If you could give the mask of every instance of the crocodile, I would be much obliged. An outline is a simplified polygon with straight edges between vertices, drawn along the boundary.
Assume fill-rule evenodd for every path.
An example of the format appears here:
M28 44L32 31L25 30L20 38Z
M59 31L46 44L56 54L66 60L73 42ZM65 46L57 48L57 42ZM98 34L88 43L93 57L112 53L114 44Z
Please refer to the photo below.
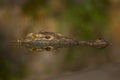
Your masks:
M49 51L55 49L69 47L77 46L81 45L85 45L97 48L104 48L108 46L109 45L111 44L107 41L101 38L97 39L93 41L84 41L78 40L65 36L62 35L62 34L54 32L41 31L38 33L30 33L23 38L24 39L19 39L14 42L16 42L21 45L22 45L26 46L29 50L34 51L44 51L42 50Z

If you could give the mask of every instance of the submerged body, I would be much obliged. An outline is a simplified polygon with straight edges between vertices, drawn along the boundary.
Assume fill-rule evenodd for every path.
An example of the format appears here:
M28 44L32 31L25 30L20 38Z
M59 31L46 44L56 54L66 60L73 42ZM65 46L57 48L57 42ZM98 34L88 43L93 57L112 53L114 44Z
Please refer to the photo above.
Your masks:
M19 40L16 42L18 42L22 45L24 45L28 48L33 51L42 51L44 50L49 51L53 49L61 48L66 47L71 47L81 45L86 45L98 48L103 48L107 46L108 46L108 42L106 42L106 41L102 39L98 39L92 42L84 41L75 40L71 38L64 36L58 33L50 32L46 32L42 31L38 33L29 33L23 40Z

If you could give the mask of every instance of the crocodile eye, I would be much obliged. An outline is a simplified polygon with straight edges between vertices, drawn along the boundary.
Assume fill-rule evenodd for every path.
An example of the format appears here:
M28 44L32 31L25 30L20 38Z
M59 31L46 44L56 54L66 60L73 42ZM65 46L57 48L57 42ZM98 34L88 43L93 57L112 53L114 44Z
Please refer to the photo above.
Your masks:
M48 40L52 40L54 37L50 35L46 35L44 38Z
M52 37L48 35L44 37L47 39L50 39Z

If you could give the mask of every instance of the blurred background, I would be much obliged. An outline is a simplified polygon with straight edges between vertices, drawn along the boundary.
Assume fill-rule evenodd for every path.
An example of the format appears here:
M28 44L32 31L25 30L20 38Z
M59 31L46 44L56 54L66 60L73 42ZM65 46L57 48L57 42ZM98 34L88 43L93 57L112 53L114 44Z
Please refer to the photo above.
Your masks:
M98 69L103 66L109 64L119 64L120 60L120 36L119 38L120 32L120 0L0 0L0 80L53 80L48 77L54 76L52 77L62 74L70 74L76 72L81 72L80 75L85 70L89 71L90 70L94 69ZM92 48L87 46L83 46L61 49L55 50L48 52L45 51L41 52L31 52L26 49L27 48L9 45L10 40L23 39L25 35L31 32L36 33L40 32L38 31L45 31L58 32L69 37L81 40L94 40L100 37L102 37L106 40L113 43L113 45L108 47L104 49L100 49ZM111 80L118 80L120 79L119 75L120 75L120 69L112 68L110 70L113 69L119 72L113 72L118 76L113 76L115 77ZM79 79L74 79L74 78L70 80L81 80ZM90 80L88 79L80 79L83 80ZM106 66L106 69L110 67ZM107 77L111 77L110 75ZM58 80L62 80L64 79L60 79ZM107 71L110 73L109 70ZM86 77L88 77L87 74ZM103 80L105 79L100 79ZM98 77L99 78L99 74Z

